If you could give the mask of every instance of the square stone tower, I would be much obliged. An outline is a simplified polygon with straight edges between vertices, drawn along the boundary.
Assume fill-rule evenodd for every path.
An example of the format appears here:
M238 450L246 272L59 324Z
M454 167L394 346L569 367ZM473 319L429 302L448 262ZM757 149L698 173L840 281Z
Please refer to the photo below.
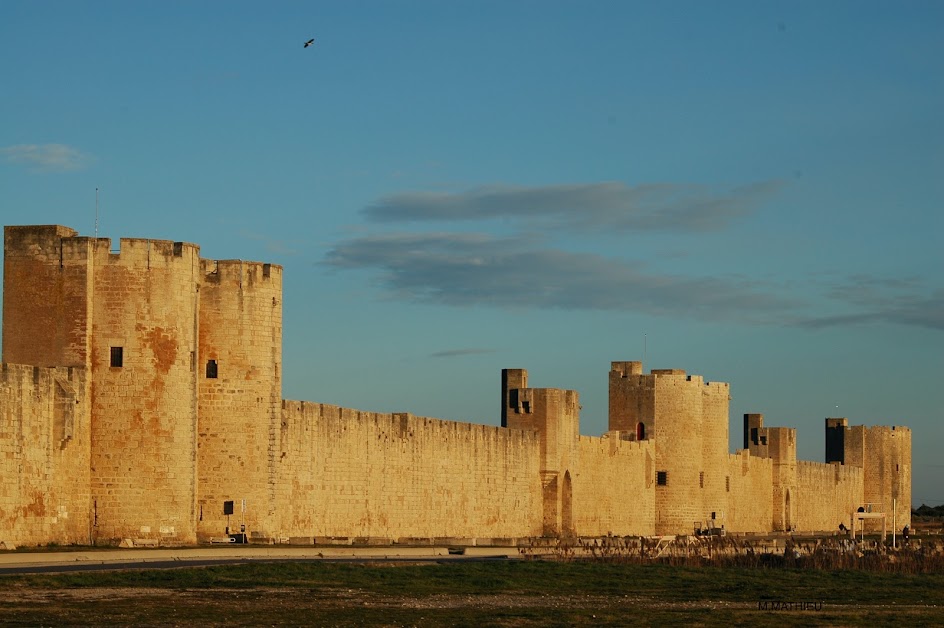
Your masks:
M522 369L504 369L502 373L502 427L536 431L540 440L541 476L543 491L544 515L543 532L545 536L571 535L574 530L573 495L572 480L578 464L576 447L579 434L579 396L576 391L557 389L512 388L518 384L527 384L527 371Z
M863 468L863 507L886 514L888 528L895 526L898 530L911 523L911 479L912 475L911 448L911 429L901 426L849 426L847 418L826 418L826 463L834 462Z

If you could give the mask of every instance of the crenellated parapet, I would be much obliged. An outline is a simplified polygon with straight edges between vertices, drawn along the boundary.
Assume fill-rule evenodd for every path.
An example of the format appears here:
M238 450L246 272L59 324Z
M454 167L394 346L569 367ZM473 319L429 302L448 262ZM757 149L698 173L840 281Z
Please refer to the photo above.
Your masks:
M190 243L156 239L136 238L121 238L117 249L112 248L111 238L98 238L76 237L75 242L88 241L97 267L109 265L126 269L135 272L143 272L155 269L176 268L178 272L183 272L192 277L196 274L194 266L199 259L200 246Z
M243 290L248 290L270 282L281 285L282 267L277 264L240 260L217 260L201 258L200 263L200 269L202 280L208 283L227 283Z

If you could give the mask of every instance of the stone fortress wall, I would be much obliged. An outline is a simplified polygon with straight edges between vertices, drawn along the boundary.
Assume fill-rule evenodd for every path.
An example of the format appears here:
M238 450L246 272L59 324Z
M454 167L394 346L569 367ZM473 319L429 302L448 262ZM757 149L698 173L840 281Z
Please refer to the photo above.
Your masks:
M841 521L846 527L851 527L850 513L864 503L862 468L799 460L796 465L795 498L791 500L796 525L805 530L822 531L831 531L836 529ZM892 522L889 516L889 529Z
M734 532L753 532L771 529L773 518L773 466L771 458L752 456L749 450L743 449L734 454L728 454L725 481L726 492L728 496L727 507L724 519L725 529Z
M52 542L68 544L89 542L93 514L90 495L90 442L87 377L84 370L69 367L45 368L3 363L0 373L0 538L23 544L37 545Z
M281 398L282 267L254 262L201 259L196 244L125 238L113 252L110 240L84 237L62 225L5 228L2 378L0 382L0 539L20 543L114 543L125 537L186 545L243 529L253 538L350 537L396 540L447 538L509 539L535 536L691 534L695 529L724 528L730 532L833 531L860 506L891 511L899 528L910 521L911 431L904 427L848 427L844 418L826 420L826 464L796 461L796 430L763 426L763 415L745 415L744 450L728 453L730 387L668 368L645 374L639 361L611 363L609 431L600 437L579 435L579 394L571 390L529 388L525 369L502 371L500 428L392 413L374 413Z
M574 531L582 536L633 535L655 535L655 463L653 441L634 442L623 438L624 434L617 432L609 432L600 437L580 436L577 447L580 464L573 481Z
M372 413L307 402L285 401L279 440L278 498L280 517L277 529L271 531L282 536L305 536L370 537L390 539L456 537L525 537L541 535L542 507L537 434L529 431L438 420L410 415Z

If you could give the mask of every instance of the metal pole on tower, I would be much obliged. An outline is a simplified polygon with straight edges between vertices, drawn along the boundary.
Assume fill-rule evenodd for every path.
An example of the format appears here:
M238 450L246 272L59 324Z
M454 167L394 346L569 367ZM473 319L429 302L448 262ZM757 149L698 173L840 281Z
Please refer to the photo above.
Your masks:
M94 233L96 240L98 236L98 225L99 203L99 189L97 186L95 190L96 191L95 218Z

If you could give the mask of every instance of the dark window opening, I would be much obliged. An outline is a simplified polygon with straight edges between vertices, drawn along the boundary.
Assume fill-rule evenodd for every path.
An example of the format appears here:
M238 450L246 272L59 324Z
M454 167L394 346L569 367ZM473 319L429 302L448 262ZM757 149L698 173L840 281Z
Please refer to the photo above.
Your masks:
M730 476L726 476L726 492L730 492Z
M667 486L667 471L657 471L657 485L662 486Z
M639 422L636 427L636 440L641 441L646 439L646 434L645 425L643 422Z
M216 360L208 360L206 368L206 378L218 378L218 366Z
M522 412L525 413L531 413L530 401L522 401Z
M700 488L704 488L704 472L700 472L699 475L699 480Z
M111 347L110 352L110 367L123 367L123 347Z

